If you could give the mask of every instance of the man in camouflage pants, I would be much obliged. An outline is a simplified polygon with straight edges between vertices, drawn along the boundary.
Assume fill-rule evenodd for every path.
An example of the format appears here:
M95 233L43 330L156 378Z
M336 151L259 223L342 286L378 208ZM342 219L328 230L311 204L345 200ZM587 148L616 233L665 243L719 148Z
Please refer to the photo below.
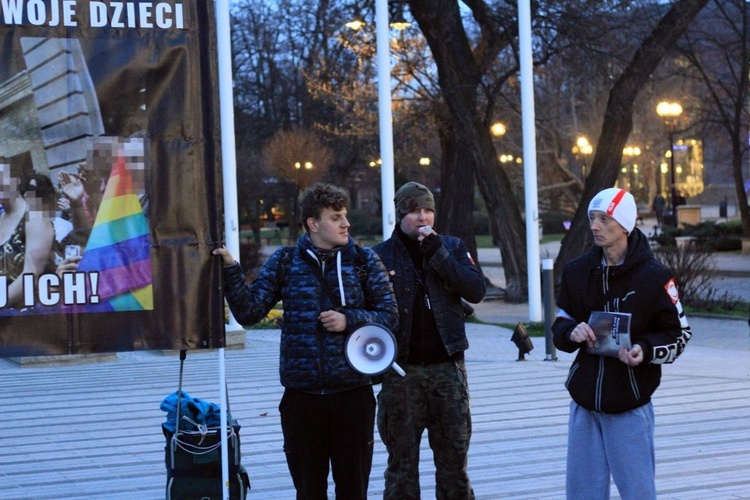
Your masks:
M462 298L475 304L483 299L486 288L485 281L472 259L465 244L458 238L438 235L431 229L435 219L433 195L427 187L410 181L397 191L395 201L399 222L391 237L374 248L384 263L394 287L400 314L400 327L396 334L398 346L398 361L406 373L404 378L392 371L385 372L378 398L378 429L389 455L385 478L384 498L396 500L421 499L418 467L421 436L426 428L436 466L436 498L453 500L474 499L474 494L467 472L467 460L471 431L470 403L463 352L469 347L465 332Z

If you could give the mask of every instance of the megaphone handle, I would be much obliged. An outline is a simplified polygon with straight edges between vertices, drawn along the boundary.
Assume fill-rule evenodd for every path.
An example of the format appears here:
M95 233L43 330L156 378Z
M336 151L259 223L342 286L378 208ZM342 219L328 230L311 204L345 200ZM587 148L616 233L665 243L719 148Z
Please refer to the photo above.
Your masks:
M397 372L400 376L405 377L406 373L405 372L398 364L394 362L391 366L393 369L393 370Z

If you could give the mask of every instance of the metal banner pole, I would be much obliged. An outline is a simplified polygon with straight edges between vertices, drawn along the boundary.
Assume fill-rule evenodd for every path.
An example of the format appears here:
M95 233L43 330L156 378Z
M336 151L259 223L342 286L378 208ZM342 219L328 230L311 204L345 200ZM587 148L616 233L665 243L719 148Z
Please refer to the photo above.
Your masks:
M556 351L553 341L551 328L555 319L554 264L553 259L542 259L542 274L545 318L545 336L546 354L545 361L557 361Z
M232 79L231 49L229 11L229 0L215 0L218 61L222 160L224 197L226 244L232 255L239 256L239 225L237 219L237 192L235 138L234 125ZM221 433L222 489L222 499L229 500L229 473L227 407L225 364L225 351L223 347L218 350ZM229 327L239 328L238 324L231 314Z

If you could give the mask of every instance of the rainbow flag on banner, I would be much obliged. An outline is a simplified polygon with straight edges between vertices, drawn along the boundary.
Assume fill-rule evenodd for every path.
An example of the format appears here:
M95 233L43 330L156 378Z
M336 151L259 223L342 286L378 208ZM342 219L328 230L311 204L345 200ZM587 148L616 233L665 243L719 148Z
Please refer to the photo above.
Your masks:
M153 310L152 272L151 267L149 227L137 195L133 188L131 173L126 166L124 157L118 157L112 169L90 236L78 267L78 272L88 272L91 285L88 291L88 303L85 307L85 311L120 311Z

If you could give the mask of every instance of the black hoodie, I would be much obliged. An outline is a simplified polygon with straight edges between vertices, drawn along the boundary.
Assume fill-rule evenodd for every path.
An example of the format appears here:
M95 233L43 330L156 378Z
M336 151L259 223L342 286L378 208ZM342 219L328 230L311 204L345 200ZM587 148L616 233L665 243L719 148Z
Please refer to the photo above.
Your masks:
M648 403L660 382L662 364L673 362L682 352L692 335L678 297L672 273L654 257L646 237L637 227L628 238L628 249L623 264L618 266L603 265L603 253L600 247L594 247L586 254L568 263L564 269L557 304L561 311L552 327L555 346L563 352L579 352L570 369L566 385L574 401L584 408L597 412L614 413L624 412ZM643 348L644 361L635 368L621 362L618 358L587 353L583 344L572 342L569 337L576 324L588 321L591 311L632 312L630 333L633 345L638 344Z

